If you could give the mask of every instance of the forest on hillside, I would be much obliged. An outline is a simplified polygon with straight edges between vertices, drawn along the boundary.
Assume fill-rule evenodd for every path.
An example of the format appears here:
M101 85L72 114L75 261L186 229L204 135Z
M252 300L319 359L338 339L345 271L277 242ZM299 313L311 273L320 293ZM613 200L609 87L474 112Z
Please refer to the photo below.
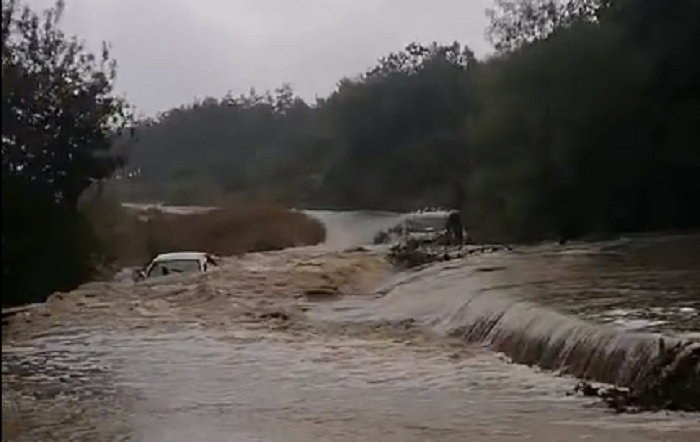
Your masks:
M488 32L497 52L485 60L478 60L466 45L413 44L384 57L364 73L341 79L332 95L312 103L304 102L287 84L272 92L204 99L169 111L141 123L136 139L127 150L131 179L119 181L125 199L207 204L228 198L278 200L305 207L380 209L411 209L425 205L461 205L470 226L483 237L532 239L556 235L577 236L585 233L695 227L700 225L700 72L700 59L694 55L700 45L700 3L696 0L499 0L489 12L491 23Z

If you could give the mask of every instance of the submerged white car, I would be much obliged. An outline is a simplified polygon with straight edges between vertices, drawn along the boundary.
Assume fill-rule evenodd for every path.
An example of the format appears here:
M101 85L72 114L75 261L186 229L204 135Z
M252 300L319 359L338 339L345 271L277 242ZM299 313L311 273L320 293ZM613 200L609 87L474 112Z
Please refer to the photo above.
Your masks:
M137 280L174 274L193 273L206 272L210 266L218 265L212 256L204 252L173 252L157 255L151 262L144 271L140 271L135 278Z

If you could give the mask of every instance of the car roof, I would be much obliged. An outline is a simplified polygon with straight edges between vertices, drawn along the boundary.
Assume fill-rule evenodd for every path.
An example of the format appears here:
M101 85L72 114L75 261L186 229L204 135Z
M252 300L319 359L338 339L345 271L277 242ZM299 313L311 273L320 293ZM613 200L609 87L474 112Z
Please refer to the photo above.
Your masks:
M180 260L201 260L206 258L207 254L203 252L172 252L158 255L152 262L158 262Z
M446 218L450 213L449 211L445 211L439 210L441 211L436 211L416 212L409 214L409 219L427 219Z

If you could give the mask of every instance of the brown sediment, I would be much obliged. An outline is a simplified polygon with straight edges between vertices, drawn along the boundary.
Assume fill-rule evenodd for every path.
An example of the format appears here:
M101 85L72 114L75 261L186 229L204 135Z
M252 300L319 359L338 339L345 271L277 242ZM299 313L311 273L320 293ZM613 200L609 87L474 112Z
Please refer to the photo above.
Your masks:
M487 290L480 280L461 286L454 279L444 283L438 276L449 276L446 269L425 269L404 280L407 291L389 289L384 298L371 301L375 288L390 273L389 265L381 253L364 250L334 252L306 249L254 254L225 260L219 268L202 275L180 276L139 283L91 283L68 294L56 294L46 304L14 316L15 332L47 329L52 324L68 321L155 327L192 322L218 328L241 326L288 332L309 333L325 330L334 333L398 336L419 334L422 328L429 327L440 335L485 345L508 356L515 362L570 374L585 380L604 382L637 391L663 390L669 383L653 384L660 378L658 367L668 367L668 353L660 350L658 334L625 331L612 326L594 323L505 293L497 288ZM366 297L365 308L375 316L353 324L312 324L305 312L311 305L358 295ZM475 261L462 282L480 278L489 278L502 284L501 274L509 271L516 263L495 257L490 261ZM673 376L664 375L676 385L684 382L697 385L697 359L687 358L675 365L692 368L675 371ZM663 338L664 348L675 348L683 340L670 336ZM684 409L696 408L700 394L679 406ZM453 268L468 267L467 263L452 263ZM485 268L499 268L503 271L479 271Z
M132 321L152 321L156 319L163 322L191 321L220 326L237 322L247 322L284 316L280 312L299 320L304 302L313 302L350 295L370 295L374 287L386 277L390 267L379 253L362 250L343 252L330 252L308 249L298 249L279 252L254 253L222 260L219 267L203 274L181 275L136 283L129 281L88 283L69 293L55 293L44 303L11 310L13 314L2 315L9 325L4 329L3 338L48 328L55 324L69 321L77 324L86 321L128 324Z
M22 432L23 426L20 421L12 419L6 419L2 418L2 436L3 440L15 438L19 436Z

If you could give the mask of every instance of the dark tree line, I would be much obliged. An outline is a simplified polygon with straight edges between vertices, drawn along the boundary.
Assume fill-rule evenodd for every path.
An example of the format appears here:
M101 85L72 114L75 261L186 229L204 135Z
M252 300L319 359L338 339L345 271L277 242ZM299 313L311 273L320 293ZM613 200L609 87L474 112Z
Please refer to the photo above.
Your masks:
M209 98L169 111L142 123L135 142L128 151L130 165L126 174L137 175L134 179L119 181L126 199L165 200L178 203L214 203L230 196L259 199L276 199L309 206L381 208L407 208L440 199L460 184L467 159L463 146L468 112L475 99L470 87L470 70L478 65L470 50L457 44L446 46L413 44L380 60L377 66L356 78L342 79L333 95L313 103L306 103L285 86L271 93Z
M485 238L532 239L555 236L573 237L595 232L687 228L700 226L700 132L700 65L695 53L700 46L700 8L698 0L498 0L490 12L489 34L497 53L484 61L476 60L468 48L457 45L411 45L378 61L377 65L357 77L343 79L329 98L306 104L287 87L273 94L207 100L166 113L147 123L130 153L133 166L141 169L142 176L129 182L130 197L202 202L233 194L255 198L285 198L294 203L308 206L409 209L428 204L461 204L473 231Z
M691 55L700 45L700 3L696 0L659 1L649 0L615 0L588 2L571 0L558 4L566 19L533 20L531 14L510 16L506 13L491 26L498 45L508 49L485 64L478 77L482 109L474 116L476 130L470 134L475 158L475 172L468 179L472 200L471 215L474 223L483 223L483 228L520 237L539 237L554 233L569 237L594 232L687 228L700 226L700 207L695 203L700 195L700 59ZM503 30L513 26L527 29L528 37L519 41ZM520 1L507 3L546 5L552 1Z
M63 34L57 27L63 7L62 1L45 13L37 13L20 1L2 0L2 280L3 306L41 300L53 291L69 289L88 278L93 273L99 248L78 208L81 197L86 189L110 176L120 163L120 159L110 154L112 137L125 121L125 104L111 93L115 67L106 49L96 56L86 51L80 42Z
M138 175L135 179L119 181L127 199L165 200L185 203L218 201L224 195L243 193L264 198L285 198L289 195L301 195L314 179L316 171L322 168L331 137L328 127L312 106L295 96L289 86L284 86L271 93L259 94L253 90L246 96L227 96L220 99L208 98L169 111L141 123L136 135L136 143L127 150L130 164L122 175Z
M148 123L130 152L133 166L141 169L142 176L129 182L130 196L193 202L233 194L259 198L281 197L309 206L406 209L426 204L454 204L457 194L473 229L488 237L538 238L554 235L575 236L593 232L696 227L700 222L696 201L699 194L698 133L700 72L694 52L700 35L698 1L608 0L499 0L491 11L490 35L498 54L479 62L466 47L413 44L380 60L377 65L358 77L343 79L330 97L307 105L286 87L274 94L208 100L169 112Z

